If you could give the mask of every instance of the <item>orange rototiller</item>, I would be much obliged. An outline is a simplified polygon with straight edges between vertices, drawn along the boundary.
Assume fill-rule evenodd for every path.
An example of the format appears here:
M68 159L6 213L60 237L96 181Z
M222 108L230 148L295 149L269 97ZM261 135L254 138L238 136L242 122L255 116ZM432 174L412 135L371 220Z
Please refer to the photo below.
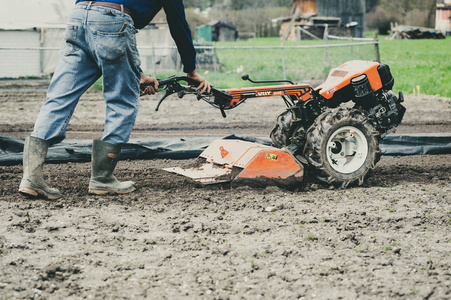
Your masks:
M222 115L226 116L225 111L236 107L250 98L273 97L281 97L286 105L286 110L278 116L275 127L270 134L273 143L273 147L237 140L216 140L202 153L193 165L185 168L172 168L167 170L190 177L205 184L229 181L234 184L243 183L261 183L265 185L292 186L302 182L305 167L311 168L315 177L323 182L342 187L355 183L362 184L366 175L374 168L380 157L379 141L399 125L406 110L401 104L403 97L401 92L397 95L392 91L394 80L388 66L377 62L353 60L332 69L324 83L315 88L308 84L296 84L287 80L263 81L252 81L246 73L241 78L256 83L276 83L280 85L250 87L223 90L212 88L210 94L200 94L191 89L195 82L186 77L172 77L158 82L167 91L158 104L156 111L166 97L175 93L181 98L187 94L197 94L197 98L204 100L221 111ZM184 80L189 85L181 85Z

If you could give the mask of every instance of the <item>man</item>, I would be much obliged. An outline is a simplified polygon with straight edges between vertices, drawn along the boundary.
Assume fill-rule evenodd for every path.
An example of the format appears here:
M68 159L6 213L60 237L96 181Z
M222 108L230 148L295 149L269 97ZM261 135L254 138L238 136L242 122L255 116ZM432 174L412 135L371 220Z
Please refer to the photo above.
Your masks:
M103 75L103 91L106 104L106 116L104 132L101 140L94 140L92 151L92 168L89 192L94 194L127 193L134 191L134 183L130 181L122 182L118 181L113 174L122 147L129 139L135 120L139 104L139 84L152 84L145 89L145 94L155 94L158 90L158 82L155 78L145 75L140 68L140 61L135 38L136 29L140 29L146 26L163 7L166 14L171 34L176 43L187 76L199 82L198 92L210 92L211 84L196 72L195 51L186 19L182 0L128 0L82 1L78 0L69 18L64 38L65 42L60 52L61 57L54 74L47 93L47 100L41 109L31 136L26 138L24 147L23 164L24 175L19 188L20 193L31 196L41 195L48 199L58 199L61 195L59 190L48 186L43 179L43 166L49 145L64 140L66 133L66 128L78 101L82 94Z

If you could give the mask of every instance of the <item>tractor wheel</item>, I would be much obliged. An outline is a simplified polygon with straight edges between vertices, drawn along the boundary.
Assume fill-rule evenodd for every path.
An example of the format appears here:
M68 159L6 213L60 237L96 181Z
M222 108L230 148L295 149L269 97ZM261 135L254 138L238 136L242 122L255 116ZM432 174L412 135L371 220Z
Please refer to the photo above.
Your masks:
M345 188L349 185L355 183L362 184L366 175L373 169L380 158L381 153L379 147L379 142L380 134L371 124L369 118L361 111L355 109L335 108L320 115L312 126L307 131L306 145L304 149L304 155L308 162L315 170L314 172L317 179L326 183Z
M293 123L292 121L293 117L291 109L286 111L279 115L277 119L277 123L271 132L270 136L275 147L280 148L285 147L291 144L290 138L293 130Z

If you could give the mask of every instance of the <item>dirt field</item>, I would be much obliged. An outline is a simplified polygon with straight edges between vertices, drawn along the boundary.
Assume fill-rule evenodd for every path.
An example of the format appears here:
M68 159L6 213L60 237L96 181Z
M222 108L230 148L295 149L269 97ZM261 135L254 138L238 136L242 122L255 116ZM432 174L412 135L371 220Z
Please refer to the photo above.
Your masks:
M293 192L272 187L231 189L226 186L202 187L185 178L164 172L160 168L184 165L190 161L156 160L119 162L116 174L119 178L137 181L137 192L124 196L94 196L86 194L91 164L77 163L45 165L48 182L61 190L65 197L57 201L31 200L16 194L22 171L22 166L0 167L0 299L22 298L31 299L104 299L122 298L179 299L392 299L451 299L451 154L430 156L383 157L364 186L340 190L325 186L310 180ZM132 138L147 136L223 136L231 134L254 136L268 136L278 114L284 110L283 103L277 99L253 100L229 112L226 120L213 108L192 98L170 98L154 113L157 97L144 97ZM39 109L45 98L44 92L23 92L29 87L4 84L0 86L0 136L25 137L30 133ZM406 100L407 114L397 133L451 133L451 99L434 96L408 96ZM67 138L100 138L105 109L101 93L88 93L81 100L71 122Z

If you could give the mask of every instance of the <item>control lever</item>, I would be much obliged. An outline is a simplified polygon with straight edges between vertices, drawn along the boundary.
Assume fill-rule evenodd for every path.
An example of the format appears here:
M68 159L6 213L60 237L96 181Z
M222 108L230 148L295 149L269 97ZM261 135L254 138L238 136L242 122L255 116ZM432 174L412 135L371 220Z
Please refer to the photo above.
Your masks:
M168 90L166 90L165 94L159 101L155 109L155 111L158 111L161 104L168 96L172 94L173 93Z
M247 73L243 73L241 77L243 81L249 81L253 83L281 83L286 82L291 84L294 85L294 83L292 81L288 80L280 80L262 81L255 81L251 79Z
M224 108L225 107L221 104L220 103L219 107L221 114L223 118L226 118L226 114Z

